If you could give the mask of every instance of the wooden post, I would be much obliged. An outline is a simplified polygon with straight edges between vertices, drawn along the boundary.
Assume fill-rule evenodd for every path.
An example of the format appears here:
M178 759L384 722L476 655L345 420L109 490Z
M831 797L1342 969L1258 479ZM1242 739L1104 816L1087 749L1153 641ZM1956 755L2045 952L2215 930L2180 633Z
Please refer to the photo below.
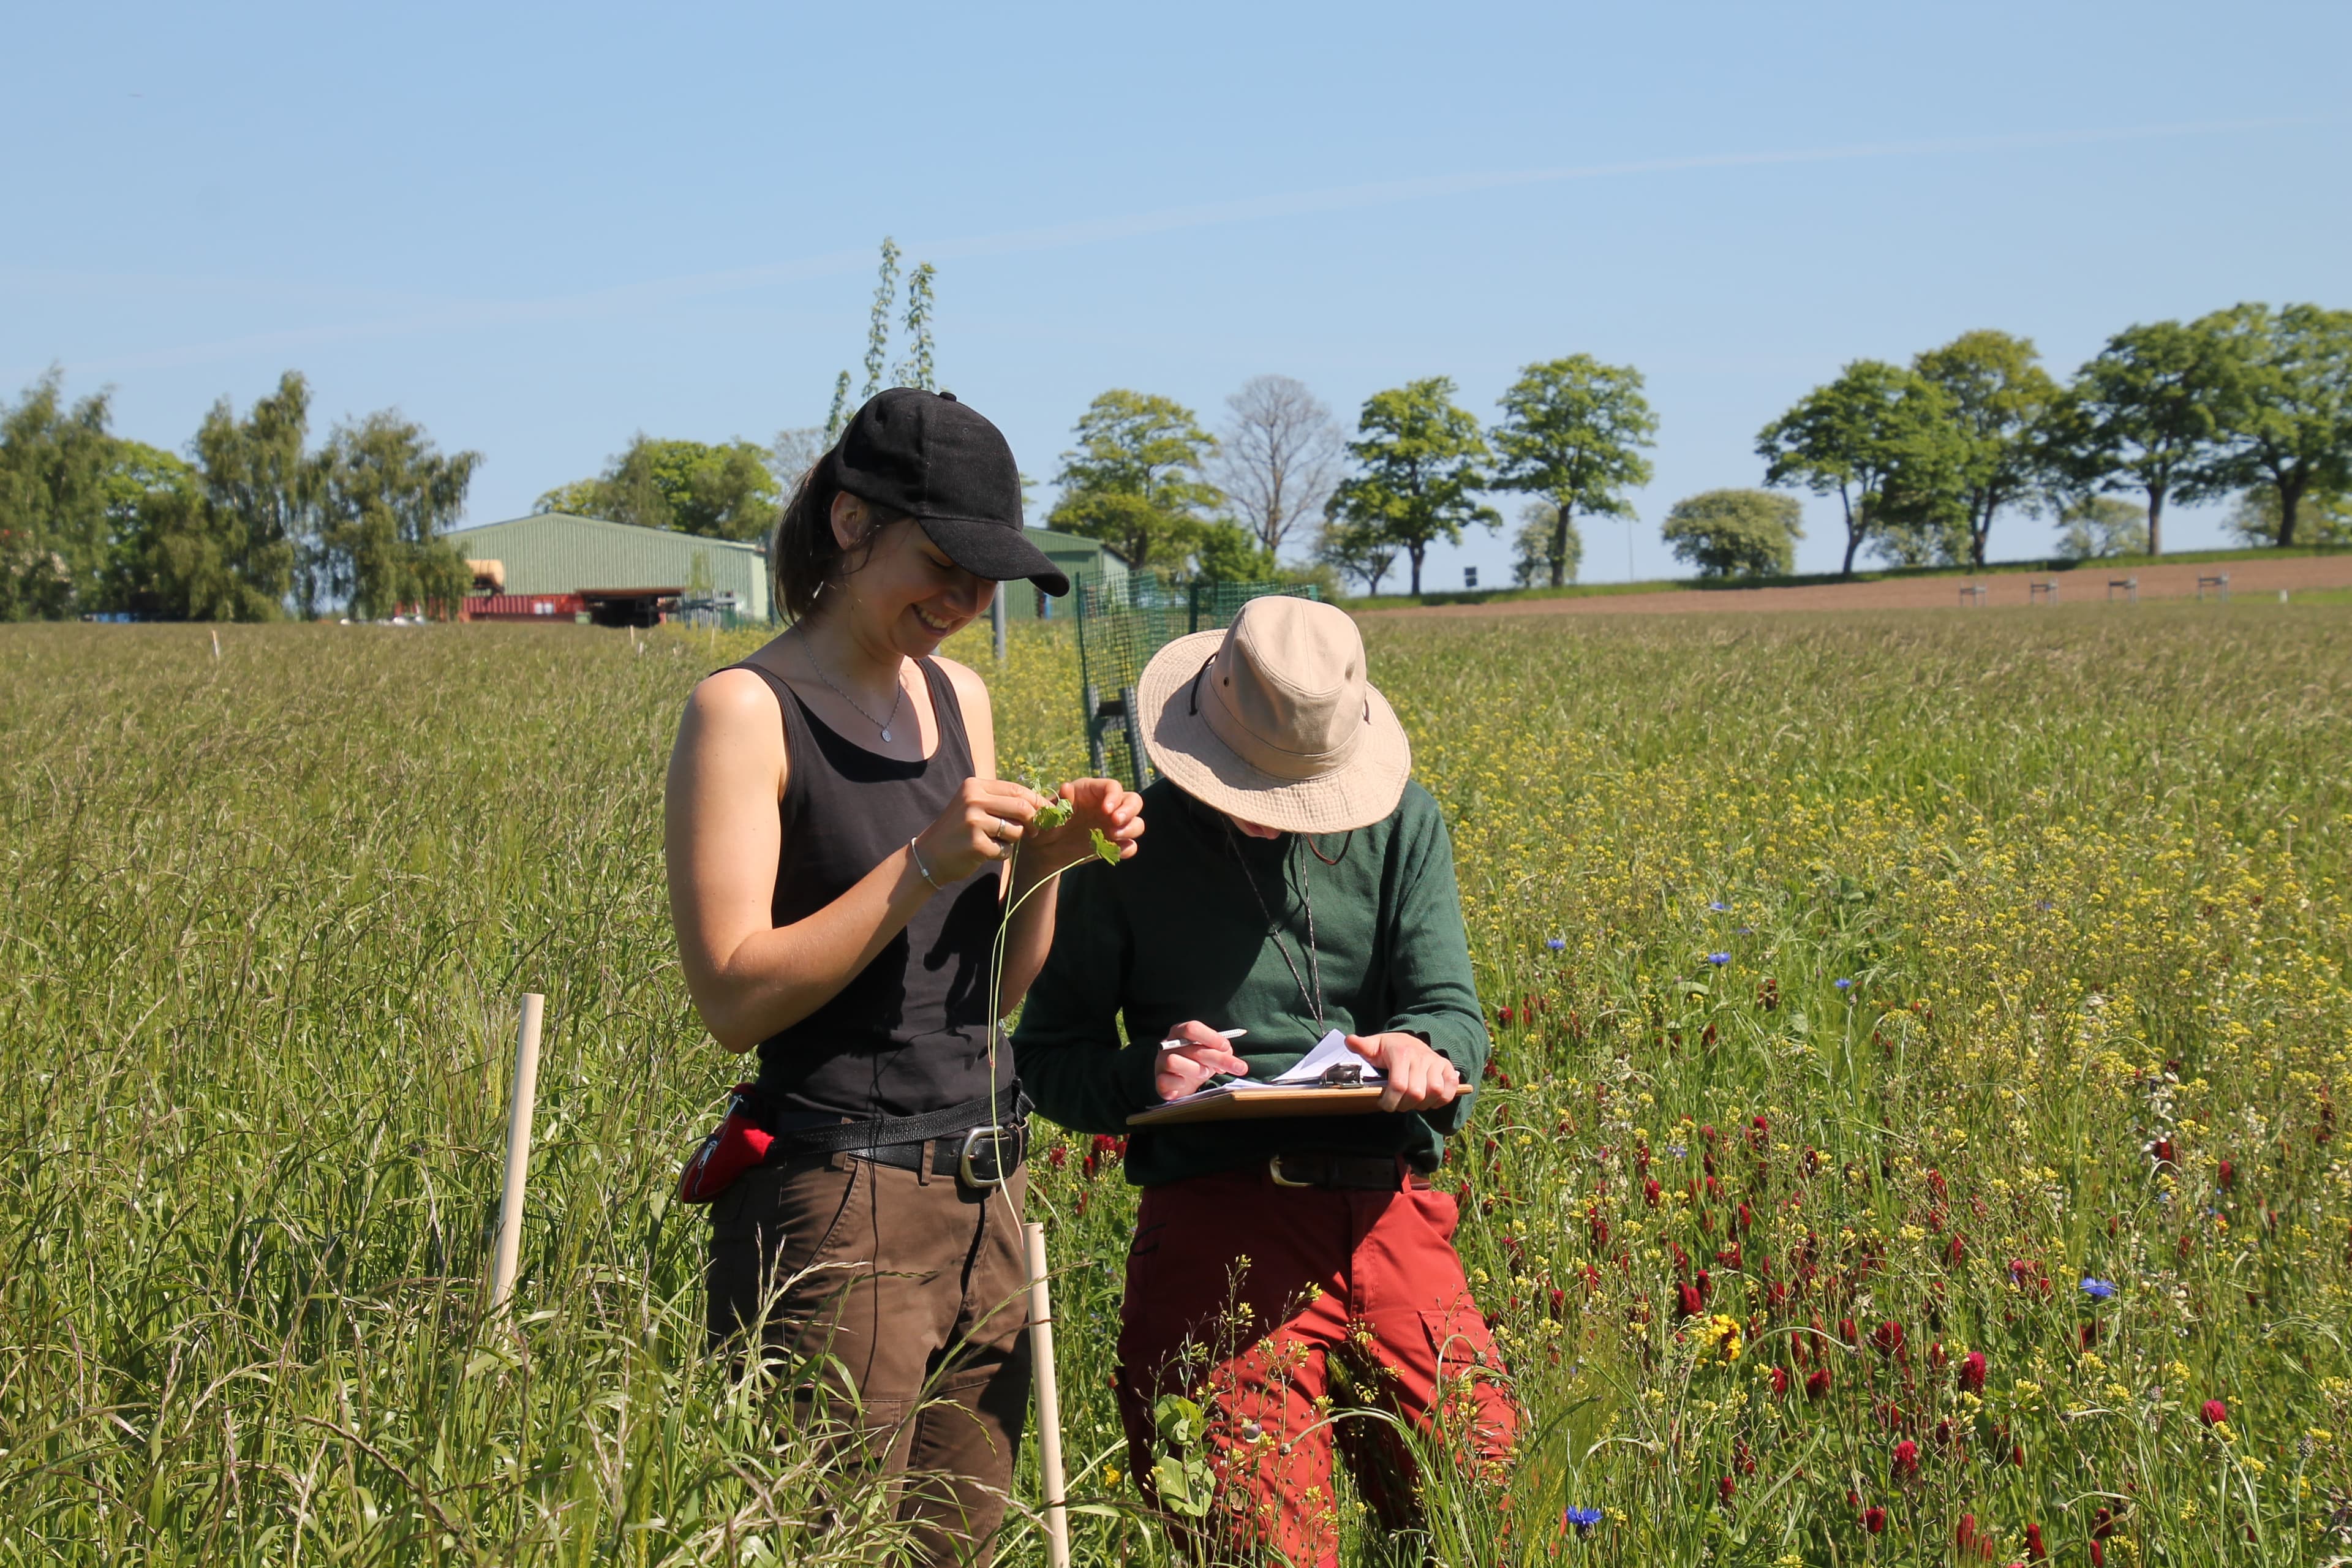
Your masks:
M517 1269L529 1161L544 997L535 993L522 995L498 1237L490 1286L489 1310L495 1314L506 1305L511 1294Z
M1039 1454L1048 1542L1049 1568L1067 1568L1070 1562L1066 1495L1045 1231L1042 1223L1029 1222L1023 1225L1030 1276L1029 1322L1039 1421Z

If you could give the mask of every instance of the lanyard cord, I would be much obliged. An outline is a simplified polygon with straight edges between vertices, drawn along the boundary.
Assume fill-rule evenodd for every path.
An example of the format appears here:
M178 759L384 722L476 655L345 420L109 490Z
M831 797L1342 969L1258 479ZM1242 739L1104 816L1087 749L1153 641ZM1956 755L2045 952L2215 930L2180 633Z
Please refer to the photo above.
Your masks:
M1307 872L1304 866L1300 868L1299 890L1307 925L1306 957L1313 980L1312 991L1283 940L1280 928L1243 853L1230 818L1223 823L1226 847L1249 886L1265 921L1268 932L1291 973L1301 997L1309 1006L1318 1027L1326 1022ZM1292 857L1286 855L1286 867Z

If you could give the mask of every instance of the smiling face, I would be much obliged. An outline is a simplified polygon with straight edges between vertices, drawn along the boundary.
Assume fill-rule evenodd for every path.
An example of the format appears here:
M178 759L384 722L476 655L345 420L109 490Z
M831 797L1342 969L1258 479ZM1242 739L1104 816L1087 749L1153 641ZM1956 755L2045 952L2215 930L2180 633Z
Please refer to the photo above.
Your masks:
M872 510L862 499L844 492L835 498L831 521L851 568L827 599L838 597L835 612L846 616L852 634L873 648L915 658L930 655L945 638L987 611L998 585L955 564L913 519L900 519L875 527Z

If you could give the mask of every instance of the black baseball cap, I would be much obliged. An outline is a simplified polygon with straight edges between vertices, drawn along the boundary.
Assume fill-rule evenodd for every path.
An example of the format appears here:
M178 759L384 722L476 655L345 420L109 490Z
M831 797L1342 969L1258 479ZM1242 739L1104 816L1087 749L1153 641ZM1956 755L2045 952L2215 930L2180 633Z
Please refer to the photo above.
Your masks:
M1002 581L1025 578L1055 596L1069 592L1069 579L1023 531L1021 479L1008 443L993 424L950 394L899 387L882 392L856 410L835 449L836 479L841 488L877 506L913 517L938 547L959 565L982 578Z

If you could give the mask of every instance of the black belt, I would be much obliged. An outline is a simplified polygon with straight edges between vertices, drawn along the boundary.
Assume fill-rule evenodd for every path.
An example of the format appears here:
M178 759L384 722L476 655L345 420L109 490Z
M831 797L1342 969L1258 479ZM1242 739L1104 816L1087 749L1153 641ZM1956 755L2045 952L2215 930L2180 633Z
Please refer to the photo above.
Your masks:
M1428 1188L1428 1178L1408 1169L1399 1158L1306 1152L1274 1154L1267 1162L1268 1177L1276 1187L1309 1187L1393 1192Z
M1027 1097L1017 1090L1009 1112L984 1098L918 1116L851 1121L814 1112L779 1112L761 1118L775 1140L770 1160L821 1153L838 1153L906 1170L923 1170L926 1149L933 1149L930 1168L937 1173L956 1175L970 1185L999 1186L1020 1168L1025 1158Z
M924 1168L926 1149L931 1151L929 1169L936 1174L953 1175L969 1186L999 1186L1020 1169L1025 1159L1025 1123L971 1128L961 1134L926 1142L901 1142L839 1151L850 1157L902 1169L919 1171Z

